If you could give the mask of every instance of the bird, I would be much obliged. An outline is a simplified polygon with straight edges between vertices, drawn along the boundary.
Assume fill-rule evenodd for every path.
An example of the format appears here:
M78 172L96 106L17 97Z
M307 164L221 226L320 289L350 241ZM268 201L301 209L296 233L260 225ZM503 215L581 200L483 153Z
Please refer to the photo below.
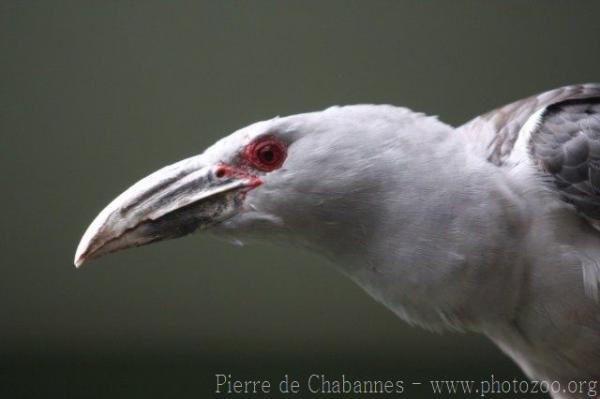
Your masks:
M238 243L257 239L295 246L320 254L344 275L409 324L435 331L466 331L484 334L515 362L530 380L566 385L574 381L598 384L600 371L600 84L588 83L561 87L508 104L455 127L427 115L400 106L365 104L330 107L324 110L268 119L248 125L217 141L203 152L155 171L129 188L102 210L86 230L76 250L75 265L117 251L203 231ZM554 398L590 397L583 392L551 392Z

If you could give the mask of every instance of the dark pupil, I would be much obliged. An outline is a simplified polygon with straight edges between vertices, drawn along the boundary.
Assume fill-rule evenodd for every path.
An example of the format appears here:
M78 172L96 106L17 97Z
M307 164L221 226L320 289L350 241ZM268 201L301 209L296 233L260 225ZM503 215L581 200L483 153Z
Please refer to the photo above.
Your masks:
M271 147L272 146L266 146L260 150L260 159L268 163L273 161L275 156Z

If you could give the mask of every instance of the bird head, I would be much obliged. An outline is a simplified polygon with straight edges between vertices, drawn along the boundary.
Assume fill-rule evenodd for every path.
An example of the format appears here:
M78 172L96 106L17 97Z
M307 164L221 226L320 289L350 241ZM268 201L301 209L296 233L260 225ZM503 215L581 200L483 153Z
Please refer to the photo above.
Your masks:
M424 120L441 128L445 126L433 118L428 118L403 108L388 106L358 105L332 108L319 112L301 114L254 123L223 138L200 154L165 167L142 179L120 195L101 211L85 232L76 251L75 262L77 267L87 260L120 250L178 237L200 230L236 236L288 233L316 241L331 239L332 234L368 234L370 218L363 217L378 212L377 202L390 186L386 175L401 176L403 168L399 150L414 152L418 145L414 141L404 142L401 130L410 129L416 134Z

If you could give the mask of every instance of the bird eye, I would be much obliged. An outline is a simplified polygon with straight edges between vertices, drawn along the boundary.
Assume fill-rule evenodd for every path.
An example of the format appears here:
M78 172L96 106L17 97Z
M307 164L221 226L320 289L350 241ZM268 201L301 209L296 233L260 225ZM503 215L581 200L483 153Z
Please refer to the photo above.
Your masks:
M247 160L256 168L262 171L270 171L280 168L286 157L286 145L274 137L267 137L248 145L245 152Z

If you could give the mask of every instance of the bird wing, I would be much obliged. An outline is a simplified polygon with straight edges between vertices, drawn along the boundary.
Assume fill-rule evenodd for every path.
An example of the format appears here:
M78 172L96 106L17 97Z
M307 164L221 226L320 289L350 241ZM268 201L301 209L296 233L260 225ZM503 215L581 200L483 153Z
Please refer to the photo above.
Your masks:
M600 222L600 93L594 97L568 99L548 106L541 110L532 122L532 128L528 133L530 137L527 144L529 157L541 172L551 176L556 187L562 198L573 204L578 211L593 222Z
M506 161L509 166L518 165L524 162L529 165L545 180L552 184L563 201L573 205L578 214L588 221L592 227L600 232L600 86L584 85L570 97L552 102L535 111L518 131L518 137ZM597 260L598 256L597 246L580 245L576 251L581 257L585 290L590 297L600 301L600 264Z
M459 128L458 132L467 135L471 141L480 145L481 154L490 162L499 166L526 158L545 176L554 183L563 200L570 203L596 227L600 230L600 84L582 84L563 87L515 102L478 117Z
M581 84L562 87L514 102L477 117L457 129L457 133L465 135L476 148L476 150L490 162L499 166L504 164L514 148L522 128L530 117L537 111L543 108L566 100L586 98L600 96L600 84Z

